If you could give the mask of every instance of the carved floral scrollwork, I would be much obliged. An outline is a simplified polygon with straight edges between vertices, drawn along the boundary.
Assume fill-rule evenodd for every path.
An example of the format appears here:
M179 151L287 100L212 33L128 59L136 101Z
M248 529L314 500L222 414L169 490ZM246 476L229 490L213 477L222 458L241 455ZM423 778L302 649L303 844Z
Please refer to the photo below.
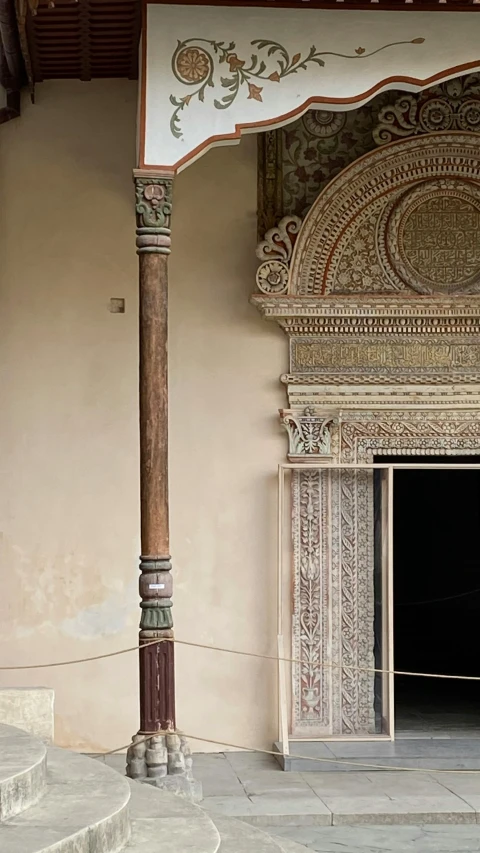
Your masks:
M392 104L384 106L379 112L377 125L373 130L372 135L376 145L382 145L396 139L424 133L431 133L441 131L459 131L478 132L480 128L480 81L478 75L473 74L463 78L456 78L417 95L403 95Z
M300 521L296 534L295 542L299 561L299 573L296 579L295 601L297 618L301 624L296 651L301 660L301 664L297 664L296 672L300 687L300 693L298 697L297 714L300 718L315 721L318 717L322 717L322 707L325 701L323 677L320 658L322 643L322 597L324 582L322 575L321 542L321 497L322 477L321 473L309 470L295 475L293 497L296 514Z
M273 258L282 260L287 264L290 262L292 255L295 238L301 228L302 220L297 216L285 216L280 221L278 225L268 230L263 241L261 241L257 247L256 252L257 257L262 261L269 260Z
M302 222L298 216L286 216L281 219L278 225L268 230L263 241L257 246L256 255L263 262L257 270L256 282L260 291L267 294L281 294L287 292L289 276L289 265L292 255L296 237L299 232Z
M287 410L280 411L282 425L287 431L289 443L289 449L288 454L289 458L308 457L330 457L332 452L331 441L331 428L335 419L331 416L319 415L315 413L314 409L306 408L303 415L296 414Z

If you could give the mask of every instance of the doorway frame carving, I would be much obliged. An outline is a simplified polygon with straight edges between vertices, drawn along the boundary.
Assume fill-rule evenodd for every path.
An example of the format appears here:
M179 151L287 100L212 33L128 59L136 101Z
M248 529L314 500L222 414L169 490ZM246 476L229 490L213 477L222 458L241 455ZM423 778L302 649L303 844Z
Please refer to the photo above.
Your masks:
M349 287L345 294L332 290L340 248L347 244L345 233L354 233L354 216L360 216L362 223L382 213L382 193L388 196L387 205L404 204L404 194L435 191L451 193L454 180L476 197L480 189L480 153L477 134L443 133L398 141L365 155L332 180L313 205L302 224L298 217L284 217L276 228L270 229L256 251L261 263L256 279L260 291L251 300L266 318L276 320L289 340L289 371L282 378L288 397L289 408L280 410L281 423L288 435L288 461L306 463L292 476L292 658L315 660L316 671L307 678L303 664L293 664L290 736L305 739L371 739L379 736L375 727L373 675L365 671L374 668L373 523L373 478L371 473L345 469L335 475L320 466L373 463L376 455L434 456L480 455L480 285L467 284L465 292L419 294L405 282L403 291L395 288L386 268L384 292L371 292Z
M320 680L317 715L301 703L309 677L304 664L294 663L292 671L292 700L291 737L318 739L369 738L383 735L374 731L373 702L373 678L360 670L374 667L373 646L373 573L361 571L362 564L372 567L374 558L373 515L373 483L371 470L344 469L333 475L332 469L317 467L296 470L293 475L292 535L294 544L293 555L292 657L297 660L312 660L312 648L317 644L320 649L319 669L330 674ZM426 412L421 410L405 412L392 409L387 412L343 412L341 451L335 461L335 465L373 465L377 456L404 455L406 464L411 456L480 456L480 423L478 411ZM303 534L305 540L324 543L319 558L309 553L308 572L300 565L305 559L298 546ZM313 518L302 511L302 493L308 491L314 505L325 506L331 501L330 514L318 512ZM301 630L304 624L317 626L323 637ZM312 596L311 583L305 576L316 579ZM325 543L329 543L331 553L327 557ZM392 652L388 647L384 656L389 659Z

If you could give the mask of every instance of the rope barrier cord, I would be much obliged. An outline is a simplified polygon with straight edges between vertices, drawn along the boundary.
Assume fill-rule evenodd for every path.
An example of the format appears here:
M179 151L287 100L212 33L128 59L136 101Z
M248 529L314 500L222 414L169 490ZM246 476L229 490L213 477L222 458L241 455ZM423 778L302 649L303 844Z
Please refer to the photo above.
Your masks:
M305 662L301 659L275 656L243 651L222 647L180 640L173 638L160 638L142 644L113 652L95 656L58 662L39 664L32 664L20 666L0 666L0 671L20 671L60 667L101 660L118 656L145 648L149 646L167 642L172 642L178 645L226 653L246 657L300 664ZM361 667L331 662L325 662L320 665L325 668L341 669L353 672L363 672L388 675L396 675L427 678L434 678L451 680L480 681L480 676L469 676L454 674L446 674L414 672L367 667Z
M163 638L140 645L138 645L113 652L84 658L40 664L33 664L18 666L0 666L0 671L18 671L59 667L101 660L118 656L138 650L149 645L153 645L165 641Z
M138 745L147 742L151 738L175 733L184 737L204 743L214 744L238 750L269 755L276 757L282 755L287 758L299 759L322 763L353 766L364 769L372 769L386 771L395 771L440 774L480 775L480 770L457 770L408 767L404 767L389 765L388 766L351 760L331 758L323 758L292 753L280 753L273 750L260 749L214 739L210 739L179 731L174 732L168 731L158 731L146 735L134 744ZM99 758L125 751L133 744L129 743L112 750L94 755L94 757Z

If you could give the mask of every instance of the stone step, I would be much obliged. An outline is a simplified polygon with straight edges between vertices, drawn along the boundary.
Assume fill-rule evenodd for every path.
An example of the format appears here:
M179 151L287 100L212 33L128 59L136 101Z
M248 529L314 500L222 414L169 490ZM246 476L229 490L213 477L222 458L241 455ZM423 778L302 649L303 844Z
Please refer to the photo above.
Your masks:
M219 853L306 853L306 848L290 842L286 839L277 838L239 820L214 815L213 820L219 833L220 839Z
M132 829L130 841L125 848L125 853L217 853L220 847L220 838L219 833L213 821L204 810L182 797L143 783L127 780L131 790L130 811Z
M46 762L46 747L41 741L30 736L25 732L8 725L0 724L0 822L18 815L36 803L44 793L47 769Z
M130 781L131 791L130 811L132 820L132 836L123 853L306 853L306 848L282 838L274 837L243 822L219 815L212 815L181 797L135 781Z
M47 783L40 800L26 810L0 824L0 851L7 853L82 853L117 853L124 848L130 837L128 806L130 795L130 787L127 780L102 763L56 748L47 748Z

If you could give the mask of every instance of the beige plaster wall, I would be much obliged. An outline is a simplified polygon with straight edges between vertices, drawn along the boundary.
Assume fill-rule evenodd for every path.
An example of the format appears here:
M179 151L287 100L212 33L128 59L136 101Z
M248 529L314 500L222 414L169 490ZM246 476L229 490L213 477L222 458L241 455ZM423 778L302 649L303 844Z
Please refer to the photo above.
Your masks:
M0 399L0 656L3 666L86 657L133 645L137 638L138 470L137 413L137 285L131 169L134 160L136 85L127 81L49 82L38 87L35 107L25 99L22 117L0 128ZM175 618L178 638L271 653L275 644L275 466L285 450L274 413L284 399L276 378L286 367L286 343L276 327L265 324L248 303L255 268L256 144L253 136L237 147L213 151L177 178L171 282L171 519L175 582ZM179 647L177 672L179 724L191 734L242 744L267 745L275 734L276 716L273 664ZM59 744L94 752L127 743L138 725L136 654L72 667L0 674L0 685L48 685L56 690L56 739ZM125 297L126 314L110 314L109 297Z
M0 494L0 656L6 665L85 657L132 645L136 637L136 564L138 527L136 375L136 258L131 244L134 225L130 171L134 160L136 84L110 81L87 84L74 81L38 85L35 107L25 97L22 117L0 127L0 377L1 399L0 436L1 481ZM136 658L132 655L60 669L2 675L0 683L51 686L56 690L56 742L92 752L128 740L136 723ZM126 297L127 313L109 314L109 298Z
M174 207L171 265L171 330L170 353L171 385L171 530L175 575L176 635L181 639L249 651L275 653L276 641L276 486L278 462L284 458L286 443L278 424L278 408L285 403L278 376L287 369L287 342L277 325L264 322L249 302L256 278L256 136L246 136L240 146L215 149L178 176ZM274 663L178 646L178 722L188 733L238 744L270 746L277 727L276 674Z

